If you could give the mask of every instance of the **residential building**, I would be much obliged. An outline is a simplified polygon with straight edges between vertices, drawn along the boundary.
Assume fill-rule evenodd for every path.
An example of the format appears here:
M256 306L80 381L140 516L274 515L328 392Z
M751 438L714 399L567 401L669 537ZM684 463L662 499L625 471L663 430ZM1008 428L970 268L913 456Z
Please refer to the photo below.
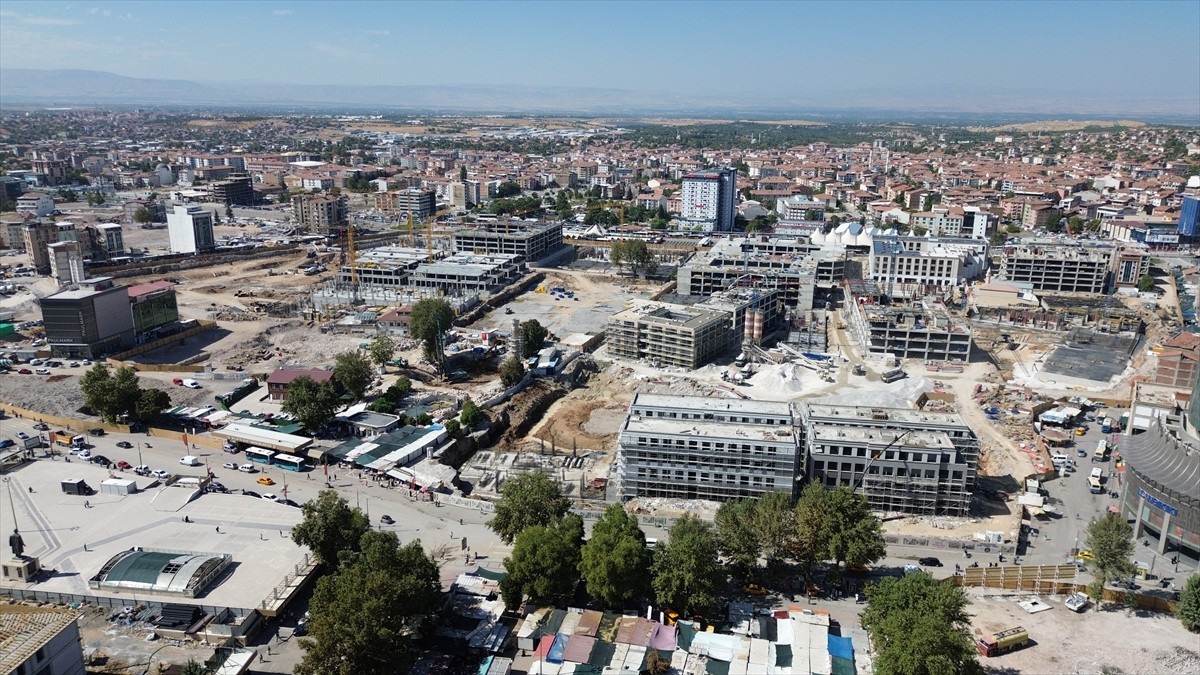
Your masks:
M166 219L166 208L164 203L159 200L141 199L135 199L123 203L123 211L124 221L128 223L136 223L136 213L143 208L147 209L152 215L151 223L163 223Z
M885 293L898 297L919 297L940 287L957 286L983 277L987 267L989 245L985 240L973 239L893 236L873 238L869 261L869 278L879 284Z
M407 219L411 215L414 221L418 223L424 223L436 213L436 195L435 190L412 187L404 189L384 192L378 192L374 194L376 210L386 214L394 215L403 220Z
M60 241L47 245L47 251L50 264L50 276L62 287L81 281L86 278L83 262L80 256L77 243L69 241Z
M102 247L105 253L105 257L114 257L122 255L125 251L122 226L116 223L109 223L96 226L96 230L100 237Z
M815 200L807 195L795 195L777 200L776 208L781 221L824 221L825 217L826 205L824 201Z
M180 321L179 313L175 291L175 284L169 281L162 280L128 287L127 291L131 305L131 310L135 334L138 341L150 341L176 329Z
M134 328L127 287L115 285L112 277L97 277L76 282L78 287L39 299L48 344L55 357L95 359L133 344Z
M607 321L606 342L609 354L617 357L648 360L657 367L680 367L688 369L697 369L728 350L734 337L730 324L730 316L727 312L663 303L652 303L634 307L615 314Z
M797 478L803 475L803 458L797 441L793 410L789 403L720 398L650 394L638 392L629 406L629 413L618 438L617 475L621 500L639 497L658 498L725 500L761 496L768 492L782 492L792 496L796 495Z
M724 168L717 170L689 173L682 177L680 223L681 227L694 229L705 232L729 232L733 230L737 199L737 170L732 168Z
M0 225L0 236L4 236L2 244L5 248L25 250L25 228L26 224L22 221L9 221Z
M50 274L50 261L47 246L58 241L59 229L55 223L50 221L35 221L25 224L23 234L25 252L30 256L32 266L41 274Z
M212 182L209 187L209 193L213 201L229 206L244 205L251 205L255 203L253 184L250 176L246 174L232 175L225 179Z
M196 253L215 248L216 244L213 232L213 219L211 213L202 207L194 205L176 205L167 218L170 248L173 253Z
M313 233L326 234L346 228L349 223L347 201L345 195L319 194L301 194L292 198L291 202L295 219L300 226Z
M1171 387L1188 388L1200 378L1200 335L1188 332L1182 332L1163 341L1161 350L1157 351L1157 366L1153 383Z
M957 414L903 409L807 404L798 404L801 446L810 479L830 487L847 486L865 495L872 510L887 513L950 516L968 516L979 464L979 441L975 434Z
M81 613L71 609L7 603L0 607L0 672L15 675L86 675L82 640L78 624Z
M563 246L561 222L547 223L532 223L510 220L484 224L474 228L465 228L457 230L453 233L452 244L455 251L462 253L497 254L516 254L522 256L526 262L535 262L559 252Z
M286 399L290 384L299 377L306 377L318 383L333 381L333 374L331 370L312 368L281 368L274 371L267 379L268 396L271 401L281 402Z
M454 209L460 211L464 211L468 208L467 193L466 187L462 182L449 183L445 188L444 197L445 201Z
M66 175L67 161L51 157L38 157L33 160L32 167L34 172L41 175L43 184L51 186L62 185L66 183Z
M21 196L16 199L16 212L19 214L27 214L31 216L40 218L49 216L53 214L55 210L55 204L52 198L48 195L44 193L28 193Z

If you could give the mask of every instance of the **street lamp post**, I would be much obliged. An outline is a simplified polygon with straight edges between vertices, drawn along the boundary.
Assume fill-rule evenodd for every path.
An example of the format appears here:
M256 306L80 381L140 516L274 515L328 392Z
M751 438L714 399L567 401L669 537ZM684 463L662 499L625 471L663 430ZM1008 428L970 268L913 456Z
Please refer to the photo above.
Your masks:
M138 460L139 466L144 464L142 457L142 443L138 441Z

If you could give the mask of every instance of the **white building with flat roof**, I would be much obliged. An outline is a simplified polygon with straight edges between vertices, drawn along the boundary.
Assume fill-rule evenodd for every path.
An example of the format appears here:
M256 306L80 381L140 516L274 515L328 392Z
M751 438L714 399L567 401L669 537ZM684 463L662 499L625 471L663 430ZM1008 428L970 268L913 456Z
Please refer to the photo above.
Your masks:
M213 219L211 213L202 207L194 205L175 205L172 212L167 214L167 221L171 253L195 253L215 248L216 244L213 232Z

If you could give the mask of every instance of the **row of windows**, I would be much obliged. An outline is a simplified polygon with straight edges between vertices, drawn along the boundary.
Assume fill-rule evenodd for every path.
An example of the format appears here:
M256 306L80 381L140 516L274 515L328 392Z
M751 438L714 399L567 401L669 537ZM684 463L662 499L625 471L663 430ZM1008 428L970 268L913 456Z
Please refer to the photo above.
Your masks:
M929 479L938 478L942 480L952 479L957 482L963 480L964 472L960 470L951 471L932 469L909 469L904 467L878 466L872 466L867 473L871 475L924 478ZM841 472L852 473L863 469L860 465L848 462L836 462L814 461L813 466L814 473L829 472Z
M673 481L677 482L684 481L691 483L723 483L760 486L765 485L774 485L776 481L766 479L770 477L750 475L731 475L692 471L685 472L680 470L671 471L667 470L639 469L636 474L638 479L653 481Z
M656 447L696 448L722 450L739 450L747 452L778 454L781 450L788 454L795 454L790 443L787 447L755 445L744 443L717 441L700 441L693 439L673 439L654 437L647 437L638 436L636 445L652 449Z
M791 423L790 418L766 418L730 415L719 415L709 412L704 413L696 412L695 413L659 410L656 417L670 419L682 419L709 420L736 423L749 423L765 425L786 425ZM635 408L631 412L648 417L655 417L655 410L643 410Z
M935 453L928 453L888 450L875 459L936 463L944 461L950 461L950 457ZM821 445L814 448L814 453L822 453L830 455L838 455L864 458L868 456L867 448L863 447L841 446L829 446Z

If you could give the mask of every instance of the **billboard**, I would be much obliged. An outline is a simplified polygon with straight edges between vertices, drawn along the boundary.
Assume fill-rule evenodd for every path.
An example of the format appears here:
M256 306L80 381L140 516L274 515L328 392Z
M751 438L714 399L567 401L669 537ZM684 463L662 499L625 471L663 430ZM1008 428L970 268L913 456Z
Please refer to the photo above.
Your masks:
M1147 233L1145 239L1145 243L1150 244L1179 244L1180 235L1176 233Z

